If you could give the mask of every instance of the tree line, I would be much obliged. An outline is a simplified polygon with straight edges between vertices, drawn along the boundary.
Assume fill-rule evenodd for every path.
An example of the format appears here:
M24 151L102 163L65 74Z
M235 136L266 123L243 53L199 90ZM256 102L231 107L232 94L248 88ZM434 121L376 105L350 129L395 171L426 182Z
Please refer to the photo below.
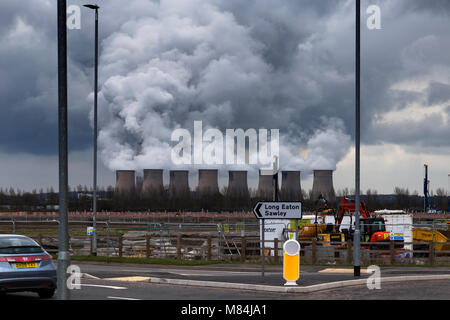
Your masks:
M116 192L113 186L106 187L99 187L97 193L97 211L104 211L218 211L226 212L241 211L250 212L258 201L272 201L272 194L262 196L257 194L256 190L250 188L248 196L227 196L226 187L222 188L220 194L200 196L193 192L182 197L173 197L167 192L156 194L143 194L135 190L125 194ZM52 188L33 190L29 192L10 187L5 189L0 188L0 211L56 211L59 201L57 192ZM361 191L361 199L371 211L382 209L399 209L411 211L423 211L424 207L423 196L419 195L417 191L411 192L407 188L395 187L392 195L379 195L376 190L369 189L365 192ZM80 185L73 189L69 188L68 205L70 211L92 211L93 189L89 187ZM295 201L302 200L303 211L316 211L324 204L319 201L311 199L312 192L303 190L301 194L297 195L293 198L287 199L281 194L281 200L288 201ZM440 188L430 194L430 207L442 211L448 211L448 198L445 190ZM336 191L336 199L328 202L328 207L336 208L341 197L354 198L354 191L347 188Z

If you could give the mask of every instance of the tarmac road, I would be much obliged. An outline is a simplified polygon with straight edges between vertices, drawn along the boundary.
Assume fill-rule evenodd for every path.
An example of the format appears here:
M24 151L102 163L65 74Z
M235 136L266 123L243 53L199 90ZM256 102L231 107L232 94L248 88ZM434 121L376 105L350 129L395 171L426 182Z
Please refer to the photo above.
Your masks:
M261 276L260 267L245 265L222 265L195 267L178 267L139 265L79 263L81 271L89 275L81 279L82 286L80 290L71 290L71 298L75 300L231 300L285 300L289 299L308 300L360 299L367 300L381 299L386 300L407 299L420 300L441 299L450 300L450 280L432 280L412 281L381 284L381 290L370 290L364 285L306 293L284 293L256 292L233 289L226 289L222 287L210 288L148 283L148 279L152 277L176 279L187 279L209 281L236 282L271 285L279 287L284 283L279 266L268 266L264 279ZM354 279L351 268L320 267L304 266L302 270L301 277L298 282L299 286ZM450 268L397 267L381 268L382 277L389 276L427 274L450 274ZM5 295L7 300L37 299L37 295L32 293L17 293ZM363 273L362 278L369 276Z
M289 299L302 300L353 300L357 299L368 300L450 300L450 281L428 281L382 284L380 290L370 290L363 286L327 290L310 293L292 294L257 293L218 288L203 288L154 284L143 282L127 282L96 280L83 280L82 283L90 286L84 286L79 290L71 290L71 299L76 300L231 300L285 300ZM15 293L5 295L4 300L19 300L38 299L37 295L32 293Z

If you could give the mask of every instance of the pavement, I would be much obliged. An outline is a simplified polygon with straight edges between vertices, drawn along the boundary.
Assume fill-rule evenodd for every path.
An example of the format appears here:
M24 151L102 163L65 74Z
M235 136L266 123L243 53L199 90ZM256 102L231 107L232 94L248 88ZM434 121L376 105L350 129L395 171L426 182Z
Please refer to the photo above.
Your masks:
M177 266L147 265L108 263L84 262L79 264L84 278L123 282L147 282L155 284L177 285L198 287L221 288L267 292L294 293L303 293L352 286L367 286L368 279L373 273L362 268L360 277L353 277L353 267L325 266L302 266L300 272L300 277L297 282L298 286L284 286L285 282L282 276L282 266L266 266L263 278L261 270L261 266L244 264L231 264L200 266ZM426 280L431 281L441 280L450 282L450 267L381 267L380 272L382 283Z

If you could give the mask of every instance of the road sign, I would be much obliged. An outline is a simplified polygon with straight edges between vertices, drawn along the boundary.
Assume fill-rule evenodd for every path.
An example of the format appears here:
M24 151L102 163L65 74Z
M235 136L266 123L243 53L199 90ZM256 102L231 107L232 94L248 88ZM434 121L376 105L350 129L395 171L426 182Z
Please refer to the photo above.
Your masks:
M301 202L286 202L280 201L276 202L274 201L272 202L258 202L254 208L253 211L255 215L258 219L302 219Z

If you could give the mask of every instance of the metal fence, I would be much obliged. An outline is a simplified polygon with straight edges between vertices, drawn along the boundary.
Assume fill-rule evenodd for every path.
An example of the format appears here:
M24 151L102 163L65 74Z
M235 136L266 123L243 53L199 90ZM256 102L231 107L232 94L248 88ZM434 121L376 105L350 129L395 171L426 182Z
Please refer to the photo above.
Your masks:
M163 223L137 222L131 223L112 221L97 221L97 255L111 257L167 258L185 260L211 260L260 262L263 253L266 262L276 264L282 262L283 253L282 249L286 236L265 241L263 251L260 236L260 224L242 222L234 223ZM362 242L361 259L362 265L376 264L380 265L398 264L421 265L450 265L450 240L441 237L443 231L448 225L445 220L438 223L424 224L415 224L410 227L426 230L431 237L430 241L404 241L400 248L394 240L381 243ZM340 265L353 263L353 249L351 241L333 243L311 239L300 242L301 246L300 256L303 263ZM12 220L10 221L0 221L0 233L16 233L30 236L39 242L51 253L56 253L58 246L58 220L38 221ZM91 221L71 221L69 223L71 255L92 255L92 238L86 234L86 228L92 225Z

